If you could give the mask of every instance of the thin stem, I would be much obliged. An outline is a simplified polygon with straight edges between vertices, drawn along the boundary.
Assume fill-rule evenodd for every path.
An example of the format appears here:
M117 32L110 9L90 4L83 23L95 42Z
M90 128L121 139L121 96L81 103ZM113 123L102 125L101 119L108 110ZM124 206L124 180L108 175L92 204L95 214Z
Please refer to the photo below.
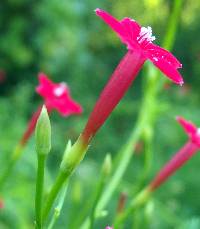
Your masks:
M176 35L176 33L179 21L178 20L181 12L181 8L183 0L175 0L173 6L173 7L169 20L167 31L166 35L163 42L163 47L164 47L169 50L171 50L173 47Z
M38 154L38 165L37 172L36 187L35 202L35 206L36 224L36 228L41 229L42 227L42 203L43 195L44 177L44 173L45 165L46 155L40 154Z
M0 189L2 189L4 185L10 174L10 169L11 171L14 165L14 161L10 161L10 163L9 161L5 170L1 176L0 179Z
M43 222L45 221L48 216L55 199L56 199L57 196L65 181L68 179L69 175L69 174L62 172L62 170L61 169L52 188L51 189L51 190L48 196L44 206L42 214L42 218Z
M143 188L149 175L150 170L152 165L152 160L153 152L152 145L153 135L153 131L151 131L152 133L151 132L150 136L144 138L145 145L144 158L144 164L143 169L139 178L136 185L134 185L134 191L132 191L131 196L132 196L136 193L141 190L142 186Z
M152 155L153 157L152 152L153 154L152 145L152 137L148 138L150 139L146 139L146 145L144 162L144 167L143 176L142 178L143 182L145 181L150 171L152 163Z
M95 197L93 205L91 209L90 221L90 225L89 229L93 229L94 228L95 214L96 209L97 205L102 193L102 191L105 185L105 178L103 173L101 177L96 192L96 197Z
M54 208L54 212L53 216L50 221L49 226L46 228L51 229L52 229L55 224L57 220L60 215L60 213L62 209L64 203L65 197L67 192L68 184L65 184L65 188L64 186L63 189L62 188L61 193L58 200L58 205Z
M161 211L159 211L160 213L160 217L163 218L164 221L166 221L166 223L170 225L171 228L178 228L178 226L182 224L182 219L181 219L175 214L174 213L171 209L171 208L169 209L164 202L158 201L159 200L154 200L156 207L157 208Z
M40 113L42 107L40 106L39 106L36 112L34 112L31 118L28 123L27 127L19 142L13 151L9 160L10 160L5 170L2 174L0 178L0 189L2 189L5 183L12 172L13 169L15 165L21 156L23 152L25 146L28 140L29 140L33 133L34 132L38 117Z

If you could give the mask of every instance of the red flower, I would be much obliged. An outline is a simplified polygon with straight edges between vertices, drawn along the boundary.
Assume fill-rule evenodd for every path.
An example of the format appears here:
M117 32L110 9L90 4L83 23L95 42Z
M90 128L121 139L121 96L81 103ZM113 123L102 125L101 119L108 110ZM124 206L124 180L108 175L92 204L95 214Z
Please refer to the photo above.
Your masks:
M100 9L96 9L96 14L108 24L117 34L120 38L122 42L126 44L128 49L133 51L142 53L145 60L149 59L153 64L157 67L169 78L176 83L181 85L183 84L183 80L180 74L177 69L182 67L182 65L171 53L164 49L152 43L156 39L152 35L152 31L151 27L141 27L137 22L130 18L125 18L119 21L110 15L106 12Z
M151 27L146 28L142 27L132 19L126 18L121 21L119 21L114 18L106 12L100 9L96 9L96 14L104 20L118 35L121 38L122 42L126 44L128 48L128 51L115 70L110 79L103 90L89 118L85 128L82 134L82 138L86 146L91 140L98 130L104 123L126 92L141 69L145 61L149 59L163 72L171 79L176 83L181 84L183 83L183 79L176 69L181 67L181 65L177 59L171 54L167 51L153 44L154 37L151 36Z
M177 117L177 121L181 124L184 129L189 136L189 139L187 143L174 155L170 161L166 163L166 164L160 171L149 185L151 191L156 189L157 188L163 183L172 175L182 166L194 155L195 155L198 150L199 152L200 146L200 133L198 128L192 123L188 121L181 117Z
M36 89L37 93L43 97L44 98L44 102L49 112L53 109L55 109L63 116L68 116L74 114L80 114L82 111L82 107L71 98L69 89L66 84L67 83L54 83L48 79L48 78L44 73L40 73L39 76L39 80L40 84Z
M40 73L38 77L39 77L39 82L40 82L39 86L37 86L36 90L38 94L39 94L44 98L44 102L48 112L50 112L54 109L55 109L63 116L67 116L75 114L80 114L82 111L82 107L71 98L69 89L65 83L54 83L48 79L48 78L44 73ZM28 140L32 134L34 130L42 107L40 105L37 110L32 116L28 124L27 128L20 141L20 145L25 145L25 144Z

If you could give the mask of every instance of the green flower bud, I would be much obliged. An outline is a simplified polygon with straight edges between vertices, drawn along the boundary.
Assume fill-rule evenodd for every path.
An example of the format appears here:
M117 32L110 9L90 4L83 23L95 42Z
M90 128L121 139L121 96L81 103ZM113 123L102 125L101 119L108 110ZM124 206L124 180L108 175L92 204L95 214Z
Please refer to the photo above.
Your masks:
M105 157L102 168L102 171L103 175L108 176L110 174L112 166L112 161L110 153L109 155L108 153Z
M47 155L50 151L51 147L51 126L49 118L48 113L45 106L44 105L41 111L40 115L37 121L35 133L36 145L36 152L39 154Z
M60 165L60 168L63 173L66 173L71 174L76 167L82 160L87 150L88 146L84 144L84 143L81 138L78 138L78 139L72 147L71 145L71 141L69 141L65 150L63 158Z

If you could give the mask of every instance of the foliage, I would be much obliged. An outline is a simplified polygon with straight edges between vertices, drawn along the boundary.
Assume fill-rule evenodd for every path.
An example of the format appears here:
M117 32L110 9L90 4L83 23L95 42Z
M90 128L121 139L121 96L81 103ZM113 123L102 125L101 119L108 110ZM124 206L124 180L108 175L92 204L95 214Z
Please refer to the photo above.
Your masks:
M1 163L0 174L4 169L11 153L21 136L31 115L41 103L41 99L34 92L37 81L37 72L42 71L48 74L56 81L65 81L69 84L73 97L83 105L84 111L83 115L70 117L63 120L54 112L51 117L53 139L52 140L52 150L48 158L47 187L51 186L61 159L63 150L69 138L74 141L80 133L93 106L101 90L125 51L117 38L95 17L93 10L98 6L108 10L118 18L122 18L126 15L133 17L145 25L152 25L155 34L159 34L156 41L160 43L164 38L168 20L172 5L172 1L156 0L98 1L87 0L83 1L49 0L36 1L16 0L7 0L0 3L0 111L0 159ZM200 78L200 47L199 43L200 31L199 16L200 4L198 0L184 0L173 52L183 62L183 74L186 84L181 88L171 85L165 87L159 97L158 112L156 119L155 135L153 141L153 165L148 175L148 180L153 177L155 173L183 143L186 137L174 119L176 115L182 115L200 125L199 112L200 103L199 88ZM146 80L144 72L133 85L94 140L85 159L71 179L67 195L60 218L55 228L64 228L71 225L76 219L78 211L82 210L95 189L103 160L107 152L111 153L113 158L130 133L130 126L134 125L141 103L143 91L142 83ZM200 155L197 155L162 187L157 191L151 203L147 205L145 211L139 211L134 217L134 224L149 228L198 228L200 207L199 194L200 186L196 175L199 171ZM1 194L5 202L5 208L0 210L0 228L33 228L34 216L34 201L36 170L36 155L34 145L34 137L29 142L21 159L18 163ZM116 210L117 201L121 192L127 193L128 197L136 190L136 184L143 168L145 145L134 157L121 183L109 204L107 216L98 220L96 224L97 228L103 228L111 222Z

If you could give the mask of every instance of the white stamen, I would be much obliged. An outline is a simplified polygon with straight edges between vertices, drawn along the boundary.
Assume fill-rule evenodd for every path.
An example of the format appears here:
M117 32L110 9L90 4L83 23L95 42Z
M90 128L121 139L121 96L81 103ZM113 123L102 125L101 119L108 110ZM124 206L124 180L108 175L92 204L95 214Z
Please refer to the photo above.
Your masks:
M147 40L145 41L151 42L155 40L156 39L155 36L152 36L152 29L149 25L146 29L146 27L141 27L141 29L138 37L137 38L137 39L140 45L143 41Z
M54 89L54 95L58 97L62 95L65 91L67 87L68 86L64 83L60 83L58 87Z
M153 56L153 61L154 59L157 63L158 59L159 58L154 57Z
M200 128L198 128L196 132L197 135L200 136Z

